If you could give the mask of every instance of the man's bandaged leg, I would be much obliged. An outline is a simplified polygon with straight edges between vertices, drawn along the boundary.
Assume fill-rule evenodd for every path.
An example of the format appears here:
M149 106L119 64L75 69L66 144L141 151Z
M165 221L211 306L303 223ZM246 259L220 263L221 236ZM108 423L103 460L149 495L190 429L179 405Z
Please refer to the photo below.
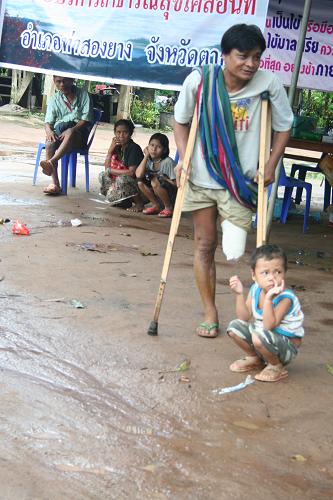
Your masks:
M228 261L234 259L239 259L243 255L245 251L247 232L243 229L239 227L227 220L224 220L221 225L223 234L222 237L222 249Z

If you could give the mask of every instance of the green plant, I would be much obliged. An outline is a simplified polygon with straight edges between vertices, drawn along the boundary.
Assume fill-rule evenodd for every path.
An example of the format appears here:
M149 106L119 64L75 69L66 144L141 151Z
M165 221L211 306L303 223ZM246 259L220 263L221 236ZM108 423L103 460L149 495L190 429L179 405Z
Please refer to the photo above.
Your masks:
M160 112L164 112L173 113L174 109L174 105L171 101L170 103L160 105L159 110Z
M167 90L163 89L164 90L158 89L156 89L155 92L155 96L162 96L173 97L175 95L175 91L171 90Z
M143 101L136 97L132 100L131 111L131 116L133 121L141 124L146 127L151 128L157 128L159 121L159 110L154 102Z
M326 129L333 128L333 93L327 93L319 91L313 90L301 90L301 97L298 112L304 115L317 118L317 127L322 127Z
M32 111L31 109L28 113L28 117L37 118L43 121L44 123L45 114L44 112L36 111Z
M167 90L155 90L155 100L158 104L158 108L160 112L164 112L173 113L174 109L174 106L177 100L177 95L175 91Z

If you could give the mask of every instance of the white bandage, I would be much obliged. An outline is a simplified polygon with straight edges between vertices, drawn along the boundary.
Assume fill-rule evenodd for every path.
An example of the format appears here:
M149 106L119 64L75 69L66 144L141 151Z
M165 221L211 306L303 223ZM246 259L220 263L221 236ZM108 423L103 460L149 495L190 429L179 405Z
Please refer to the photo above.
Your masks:
M224 220L221 225L223 234L222 237L222 250L226 257L228 261L238 259L243 255L245 251L247 232L243 229L235 225L228 220Z

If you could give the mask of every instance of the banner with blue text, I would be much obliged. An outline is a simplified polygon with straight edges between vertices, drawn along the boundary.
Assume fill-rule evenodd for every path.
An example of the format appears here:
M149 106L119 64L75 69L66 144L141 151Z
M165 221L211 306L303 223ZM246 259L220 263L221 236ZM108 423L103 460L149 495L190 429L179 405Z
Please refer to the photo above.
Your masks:
M209 63L221 63L220 39L224 31L234 24L244 22L257 25L264 30L269 0L3 0L3 25L0 55L0 66L39 72L65 74L86 79L158 88L178 89L192 67Z
M305 44L297 87L328 91L333 92L333 6L331 0L318 0L312 2L305 40ZM295 56L305 0L270 0L266 25L265 36L267 44L267 48L261 60L261 68L275 72L285 85L290 85L294 64Z
M270 0L268 5L268 0L30 0L1 0L3 25L0 53L0 66L40 72L65 74L86 79L159 88L179 89L182 82L193 66L209 63L221 63L220 44L221 35L231 25L242 22L256 24L265 31L267 48L261 61L261 68L275 72L285 85L290 85L305 0ZM321 0L312 3L299 79L297 87L333 91L333 41L333 12L331 0Z

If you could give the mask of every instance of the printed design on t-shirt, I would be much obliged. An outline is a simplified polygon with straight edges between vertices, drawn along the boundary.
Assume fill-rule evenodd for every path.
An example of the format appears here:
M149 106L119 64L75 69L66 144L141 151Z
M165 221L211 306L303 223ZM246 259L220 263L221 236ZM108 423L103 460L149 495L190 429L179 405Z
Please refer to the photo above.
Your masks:
M234 128L235 132L244 132L248 130L249 126L249 115L248 110L251 102L251 98L242 98L231 104L231 110L233 118Z

